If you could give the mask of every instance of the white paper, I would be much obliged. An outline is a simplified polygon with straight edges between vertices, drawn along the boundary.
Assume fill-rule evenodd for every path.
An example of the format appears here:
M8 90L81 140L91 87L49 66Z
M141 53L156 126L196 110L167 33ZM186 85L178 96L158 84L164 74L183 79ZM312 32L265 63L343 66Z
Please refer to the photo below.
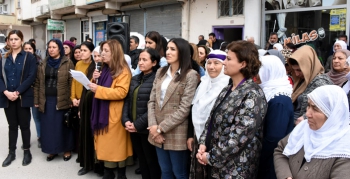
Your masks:
M90 81L83 72L74 70L70 70L70 72L73 78L80 83L88 90L90 90L89 86L87 86L91 83Z

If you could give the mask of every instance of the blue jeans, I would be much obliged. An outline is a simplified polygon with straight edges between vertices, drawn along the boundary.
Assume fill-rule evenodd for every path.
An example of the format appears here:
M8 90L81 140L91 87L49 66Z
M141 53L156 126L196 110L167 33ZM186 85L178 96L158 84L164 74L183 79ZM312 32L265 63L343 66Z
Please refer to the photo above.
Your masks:
M32 107L32 115L34 119L35 124L37 133L37 137L40 138L40 121L39 112L38 108L34 107Z
M157 152L158 160L161 169L162 175L162 179L173 179L175 175L176 179L188 179L189 177L187 165L188 159L188 153L186 150L180 151L169 150L165 150L162 148L155 147Z

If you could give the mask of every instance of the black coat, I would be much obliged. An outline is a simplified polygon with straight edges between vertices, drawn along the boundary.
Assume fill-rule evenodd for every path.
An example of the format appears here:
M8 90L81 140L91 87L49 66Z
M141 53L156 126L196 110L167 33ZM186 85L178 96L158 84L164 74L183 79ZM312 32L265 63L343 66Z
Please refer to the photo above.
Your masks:
M150 98L150 94L152 90L153 84L153 82L155 78L156 72L152 72L152 73L145 75L142 73L133 77L131 81L129 91L127 97L125 98L125 102L123 108L122 121L123 127L127 121L133 122L136 129L138 133L148 134L148 129L147 131L148 123L148 115L147 111L148 111L147 105ZM138 91L137 100L136 119L134 122L132 119L132 108L133 94L136 87L137 87L140 86Z
M140 49L136 49L134 50L129 52L129 55L131 59L131 64L133 69L136 69L138 64L139 58L139 56L142 50Z

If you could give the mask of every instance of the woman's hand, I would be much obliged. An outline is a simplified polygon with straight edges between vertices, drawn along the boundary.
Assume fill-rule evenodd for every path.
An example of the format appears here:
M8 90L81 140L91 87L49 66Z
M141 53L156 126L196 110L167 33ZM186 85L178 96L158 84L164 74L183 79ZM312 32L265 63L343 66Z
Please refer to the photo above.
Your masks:
M196 156L197 159L199 163L203 165L207 165L208 163L207 157L208 153L206 152L202 153L204 154L197 153Z
M128 120L125 124L125 130L127 130L129 132L137 132L136 127L135 129L134 124L129 121Z
M4 91L5 96L11 101L15 101L18 97L19 96L15 93L17 92L10 92L6 90L7 91Z
M89 86L91 91L95 93L97 89L98 85L94 83L91 83L87 86Z
M37 108L40 106L36 104L33 106Z
M206 146L202 144L199 146L198 153L197 152L196 157L199 163L203 165L206 165L207 163L206 154L208 153L204 151L206 151Z
M97 70L95 70L93 74L93 79L98 79L100 76L101 74L102 73Z
M194 141L194 138L188 138L187 141L187 145L188 149L192 152L192 145Z
M73 106L78 107L80 102L80 100L75 99L71 102L73 102Z
M157 131L158 125L154 125L147 128L148 129L150 134L151 134L152 138L153 139L154 139L159 135L160 135Z
M160 134L158 136L154 138L154 140L156 143L163 144L165 142L165 138Z
M202 144L199 146L198 153L202 154L205 153L206 149L206 146Z

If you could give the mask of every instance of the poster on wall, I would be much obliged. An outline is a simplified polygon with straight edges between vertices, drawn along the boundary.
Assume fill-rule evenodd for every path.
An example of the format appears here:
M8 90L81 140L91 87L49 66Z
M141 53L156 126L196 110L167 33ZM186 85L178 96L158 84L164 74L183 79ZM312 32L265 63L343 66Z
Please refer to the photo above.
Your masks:
M346 9L332 9L330 12L330 23L329 30L332 31L345 31L346 29Z
M277 10L290 9L303 8L307 8L323 6L328 6L343 5L347 3L346 0L266 0L265 3L265 11Z
M99 44L100 42L105 41L105 31L103 30L99 31L96 31L95 36L95 44Z

